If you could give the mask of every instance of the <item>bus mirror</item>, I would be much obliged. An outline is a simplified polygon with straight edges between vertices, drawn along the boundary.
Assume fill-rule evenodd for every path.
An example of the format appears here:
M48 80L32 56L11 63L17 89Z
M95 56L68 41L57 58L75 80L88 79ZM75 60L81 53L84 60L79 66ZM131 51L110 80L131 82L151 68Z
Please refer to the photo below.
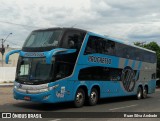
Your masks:
M22 50L13 50L9 52L6 54L5 60L6 64L8 64L9 58L9 56L15 53L18 53Z
M61 54L59 53L63 54L61 53L65 54L72 53L76 52L76 49L68 49L60 48L56 48L58 49L54 49L49 52L46 56L46 62L47 64L51 64L53 56L57 54Z

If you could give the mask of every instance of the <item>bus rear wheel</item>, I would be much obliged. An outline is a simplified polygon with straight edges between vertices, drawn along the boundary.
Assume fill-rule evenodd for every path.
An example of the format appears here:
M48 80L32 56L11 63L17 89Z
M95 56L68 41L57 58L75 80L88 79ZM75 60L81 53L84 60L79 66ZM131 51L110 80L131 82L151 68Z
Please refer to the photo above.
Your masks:
M82 107L84 105L85 99L85 93L83 89L79 88L76 93L74 101L74 106L77 108Z
M98 93L97 89L93 88L91 91L89 98L89 102L88 100L90 106L96 105L98 101Z
M136 97L139 101L142 97L143 93L142 92L142 88L139 86L137 90L137 94Z
M143 90L143 97L144 99L147 98L147 90L148 92L146 85Z

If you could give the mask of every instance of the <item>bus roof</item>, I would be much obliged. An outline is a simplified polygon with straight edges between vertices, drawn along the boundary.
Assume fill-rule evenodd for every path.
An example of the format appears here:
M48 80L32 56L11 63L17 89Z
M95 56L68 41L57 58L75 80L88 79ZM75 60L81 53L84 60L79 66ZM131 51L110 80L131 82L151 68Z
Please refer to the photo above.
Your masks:
M35 31L46 31L58 29L67 30L77 30L86 32L88 31L81 29L77 28L73 28L69 27L71 28L63 27L64 28L60 27L56 27L52 28L46 28L34 30Z
M52 28L47 28L35 30L33 31L46 31L58 29L67 30L77 30L86 32L94 34L96 36L97 36L111 40L115 42L116 42L130 46L138 48L144 50L154 53L155 53L157 52L144 48L131 44L125 43L123 40L116 38L105 35L97 34L93 32L81 29L77 28L69 27L54 27Z

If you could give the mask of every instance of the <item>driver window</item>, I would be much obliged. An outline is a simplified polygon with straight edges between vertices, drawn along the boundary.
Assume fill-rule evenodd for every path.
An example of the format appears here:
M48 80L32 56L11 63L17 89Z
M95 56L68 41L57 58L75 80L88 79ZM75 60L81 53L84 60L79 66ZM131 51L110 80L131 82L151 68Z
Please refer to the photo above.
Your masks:
M70 65L67 63L61 62L57 62L56 65L55 78L56 80L64 78L68 76L72 73L71 65Z

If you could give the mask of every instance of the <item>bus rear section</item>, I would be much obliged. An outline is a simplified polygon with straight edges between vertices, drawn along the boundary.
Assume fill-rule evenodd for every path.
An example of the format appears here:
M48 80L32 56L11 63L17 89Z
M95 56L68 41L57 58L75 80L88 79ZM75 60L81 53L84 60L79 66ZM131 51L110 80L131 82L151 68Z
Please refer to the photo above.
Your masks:
M89 100L94 92L95 98L105 98L112 97L129 96L134 95L138 99L146 98L147 94L151 94L155 92L156 86L156 67L157 63L156 57L156 53L153 51L145 49L131 45L126 44L113 39L114 38L109 38L92 33L88 33L88 39L83 47L81 51L80 56L77 67L79 74L77 73L78 79L81 83L85 85L83 88L89 90L88 94ZM93 103L90 104L93 105ZM93 99L96 100L98 99Z

